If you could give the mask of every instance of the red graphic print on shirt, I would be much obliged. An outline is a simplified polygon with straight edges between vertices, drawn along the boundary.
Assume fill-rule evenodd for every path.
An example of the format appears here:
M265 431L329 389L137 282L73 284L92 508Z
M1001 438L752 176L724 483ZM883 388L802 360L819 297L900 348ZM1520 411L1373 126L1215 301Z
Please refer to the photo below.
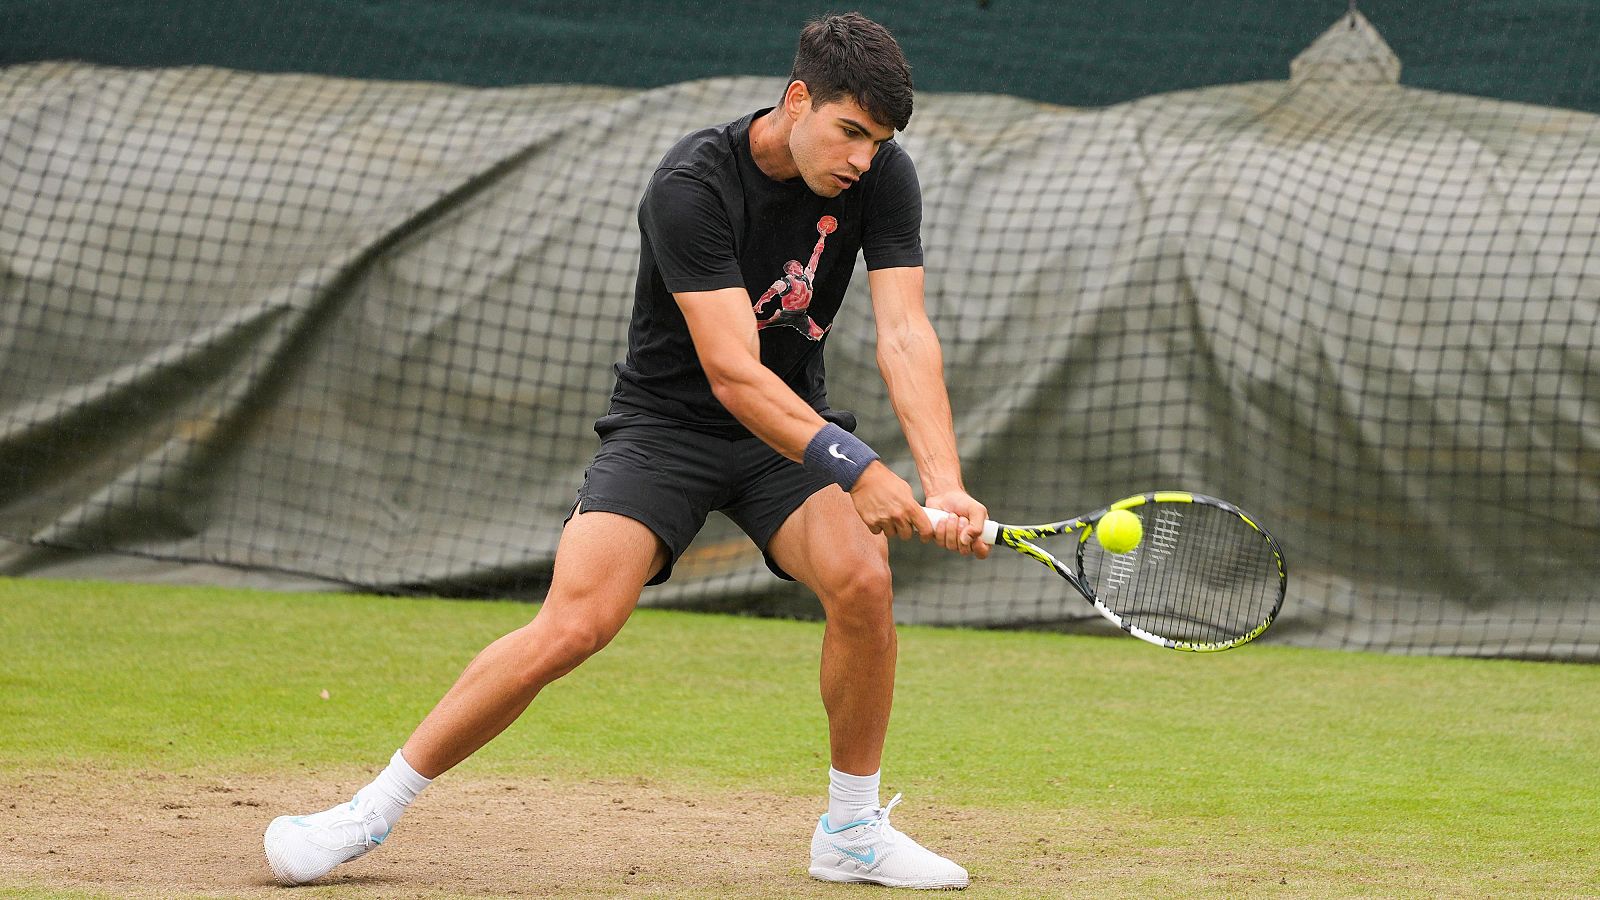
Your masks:
M758 330L774 325L791 326L812 340L820 340L832 326L820 327L809 315L809 308L812 298L813 278L828 235L837 229L837 220L832 216L824 215L817 222L818 237L808 263L802 267L798 260L789 260L784 265L784 275L774 282L754 304ZM778 300L777 308L765 319L761 318L764 307L774 299Z

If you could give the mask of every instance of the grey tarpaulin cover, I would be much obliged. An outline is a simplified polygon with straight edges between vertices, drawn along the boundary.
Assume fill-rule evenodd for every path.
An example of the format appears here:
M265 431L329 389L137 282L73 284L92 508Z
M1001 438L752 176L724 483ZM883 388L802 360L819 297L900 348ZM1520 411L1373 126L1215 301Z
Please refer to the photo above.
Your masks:
M968 486L1006 522L1079 513L1141 489L1175 487L1226 496L1257 515L1288 548L1290 602L1270 641L1429 652L1596 658L1600 634L1600 129L1591 115L1406 89L1377 35L1352 19L1297 60L1292 80L1222 86L1086 112L996 96L921 95L905 144L924 182L929 311L942 338ZM127 572L127 556L249 567L251 581L311 579L376 588L538 594L595 439L625 335L639 248L634 206L656 159L682 133L775 102L780 81L734 77L647 90L548 85L491 90L190 68L134 71L55 62L0 70L0 504L0 572L49 575ZM911 544L897 548L897 613L905 622L1078 624L1093 614L1038 566L1008 558L975 564ZM775 580L733 526L716 516L665 587L646 592L645 604L813 613L801 589ZM872 317L863 269L828 343L830 395L896 469L916 481L874 364Z

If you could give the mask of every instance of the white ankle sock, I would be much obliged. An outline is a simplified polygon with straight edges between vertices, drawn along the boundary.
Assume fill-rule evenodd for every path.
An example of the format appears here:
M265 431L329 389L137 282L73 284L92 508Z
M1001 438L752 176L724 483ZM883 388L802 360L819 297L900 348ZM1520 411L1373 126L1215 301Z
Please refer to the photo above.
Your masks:
M870 775L854 775L842 772L830 767L829 802L828 818L830 826L836 828L861 818L863 813L879 807L879 790L881 770Z
M392 757L388 767L367 786L357 793L357 798L371 801L378 814L385 822L387 827L392 829L406 808L431 781L417 773L405 760L401 751L397 750Z

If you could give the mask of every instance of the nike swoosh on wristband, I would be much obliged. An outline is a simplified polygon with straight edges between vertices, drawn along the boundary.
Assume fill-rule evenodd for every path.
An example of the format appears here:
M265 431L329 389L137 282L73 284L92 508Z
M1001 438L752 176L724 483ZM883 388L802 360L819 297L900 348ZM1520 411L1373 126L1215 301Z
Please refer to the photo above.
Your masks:
M851 857L866 865L871 865L874 861L876 857L876 849L871 847L865 855L839 846L835 844L834 849Z
M828 449L831 456L853 463L854 462L850 458L838 451L839 443L833 443Z

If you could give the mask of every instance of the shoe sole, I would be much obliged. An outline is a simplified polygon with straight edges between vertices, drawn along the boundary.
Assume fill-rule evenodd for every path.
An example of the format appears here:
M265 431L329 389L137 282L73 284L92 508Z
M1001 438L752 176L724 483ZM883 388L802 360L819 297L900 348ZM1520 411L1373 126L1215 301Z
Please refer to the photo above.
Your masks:
M915 882L850 873L823 866L813 866L808 869L810 876L818 880L835 883L869 883L888 887L924 890L956 891L965 889L969 883L965 881L960 883L942 882Z

